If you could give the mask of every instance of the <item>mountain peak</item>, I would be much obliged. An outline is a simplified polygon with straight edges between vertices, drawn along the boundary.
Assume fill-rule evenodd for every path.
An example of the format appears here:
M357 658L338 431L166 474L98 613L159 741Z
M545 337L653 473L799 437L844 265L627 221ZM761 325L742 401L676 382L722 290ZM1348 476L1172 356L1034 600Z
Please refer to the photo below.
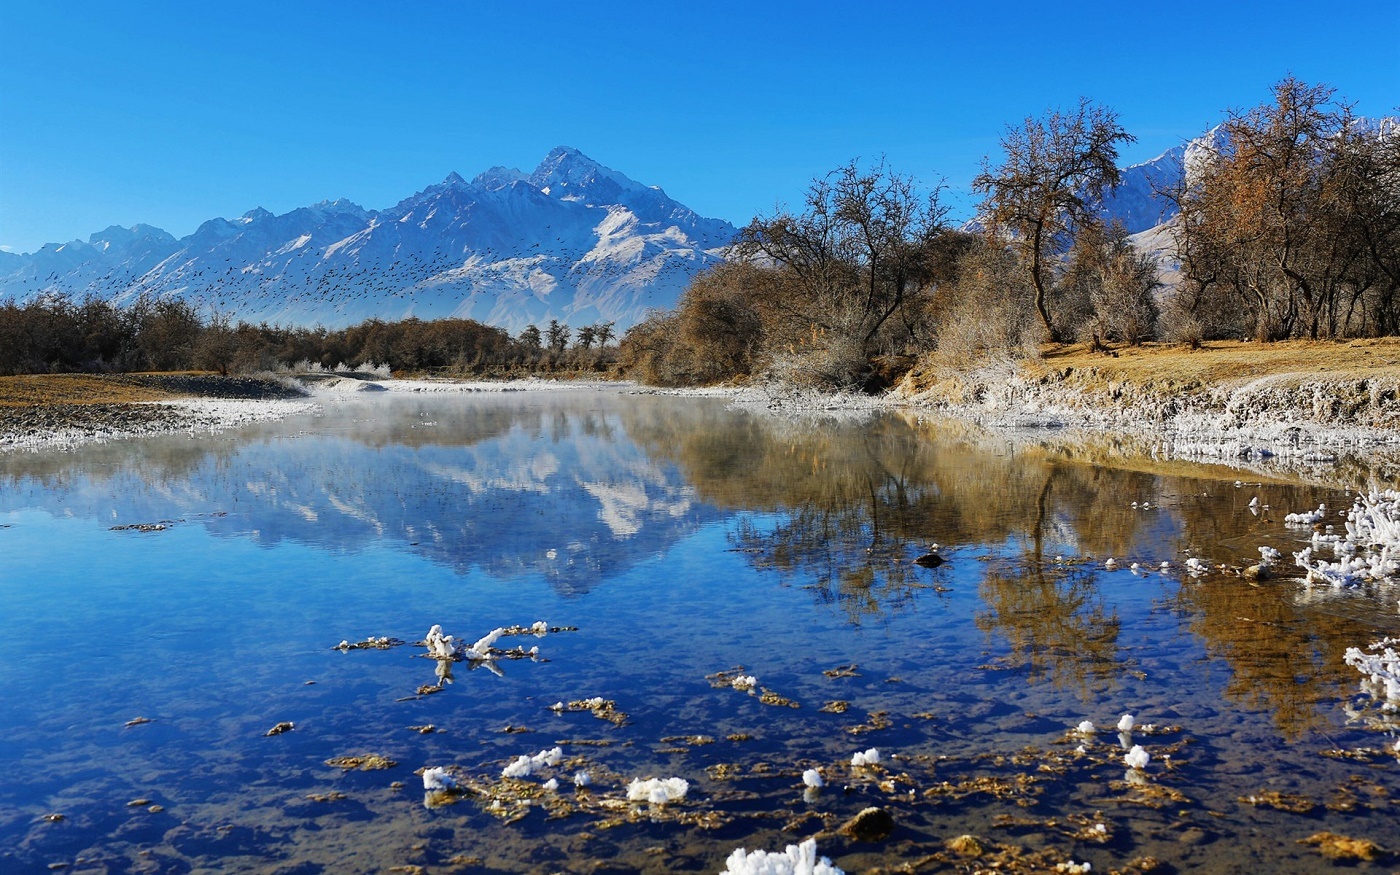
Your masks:
M459 174L455 171L451 171L441 185L448 186L458 186L466 184L466 180Z
M529 177L518 169L499 166L492 167L481 173L473 180L472 184L492 191L504 188L516 182L526 181Z
M147 224L139 223L128 228L113 225L100 232L93 233L88 240L89 245L98 246L124 245L140 239L153 239L160 242L172 242L176 239L164 230Z
M624 192L649 191L647 187L595 161L573 147L557 146L548 153L528 179L530 184L554 197L579 196L597 203L614 203Z

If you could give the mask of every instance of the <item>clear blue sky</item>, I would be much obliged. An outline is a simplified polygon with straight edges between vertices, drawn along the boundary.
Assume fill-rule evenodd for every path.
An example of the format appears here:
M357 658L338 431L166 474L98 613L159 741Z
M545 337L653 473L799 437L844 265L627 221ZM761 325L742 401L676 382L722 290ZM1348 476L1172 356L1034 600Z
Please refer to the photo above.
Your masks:
M1226 110L1262 103L1269 85L1287 74L1332 85L1364 115L1392 114L1400 103L1400 2L1192 1L1159 4L1003 2L641 2L497 3L457 0L422 2L68 2L8 0L0 8L0 246L15 252L86 236L110 225L154 224L182 237L210 216L236 216L258 205L279 213L326 198L346 197L368 208L383 208L456 170L468 178L496 163L530 170L554 145L570 145L643 183L656 184L700 213L740 223L780 202L796 203L809 180L853 158L886 156L892 168L926 181L947 178L964 216L974 207L966 186L1008 123L1087 96L1114 109L1139 142L1123 151L1127 162L1147 159L1219 122Z

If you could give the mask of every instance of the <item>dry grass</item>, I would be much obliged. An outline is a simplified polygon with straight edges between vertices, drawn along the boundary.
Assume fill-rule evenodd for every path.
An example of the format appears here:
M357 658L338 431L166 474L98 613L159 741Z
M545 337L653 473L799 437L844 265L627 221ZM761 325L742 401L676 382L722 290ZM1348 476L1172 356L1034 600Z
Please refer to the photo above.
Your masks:
M1044 347L1040 363L1027 363L1026 373L1070 367L1077 371L1093 368L1104 379L1144 383L1166 379L1181 383L1195 383L1206 386L1227 384L1288 373L1309 377L1324 376L1340 380L1382 377L1400 378L1400 337L1336 342L1314 341L1290 341L1267 344L1231 341L1211 342L1196 350L1184 345L1150 345L1116 348L1110 354L1090 352L1087 344Z
M178 394L141 384L131 377L122 375L55 374L51 375L28 375L0 377L0 407L16 407L37 405L123 403L151 401L180 397Z

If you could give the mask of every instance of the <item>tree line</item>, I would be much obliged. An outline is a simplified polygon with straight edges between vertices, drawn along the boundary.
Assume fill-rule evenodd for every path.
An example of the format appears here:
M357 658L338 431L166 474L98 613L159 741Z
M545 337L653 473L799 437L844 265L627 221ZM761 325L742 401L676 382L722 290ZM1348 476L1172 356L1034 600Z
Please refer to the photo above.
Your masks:
M1104 220L1104 197L1119 185L1118 146L1135 141L1112 110L1087 101L1006 127L999 163L986 159L972 186L982 197L975 222L960 230L948 222L939 187L921 196L915 182L878 163L865 169L854 161L812 182L800 207L757 217L741 231L732 259L697 277L673 311L655 312L625 334L618 365L629 376L659 384L691 384L760 377L832 387L878 388L920 355L958 360L987 355L1036 355L1043 342L1087 342L1096 348L1149 341L1198 343L1214 339L1332 338L1396 334L1400 324L1400 131L1363 124L1331 88L1289 78L1273 85L1268 103L1230 114L1214 136L1188 150L1184 178L1160 195L1178 206L1165 262L1180 278L1164 286L1159 260L1133 246L1121 225Z
M612 367L617 345L608 346L616 335L611 321L573 329L553 319L542 330L531 324L515 338L502 329L465 319L383 321L375 318L341 329L238 323L217 314L203 318L193 306L181 300L141 298L125 307L94 296L78 302L58 295L23 303L0 303L0 374L199 370L246 373L304 368L343 369L378 366L401 372L507 376L522 373L601 372Z

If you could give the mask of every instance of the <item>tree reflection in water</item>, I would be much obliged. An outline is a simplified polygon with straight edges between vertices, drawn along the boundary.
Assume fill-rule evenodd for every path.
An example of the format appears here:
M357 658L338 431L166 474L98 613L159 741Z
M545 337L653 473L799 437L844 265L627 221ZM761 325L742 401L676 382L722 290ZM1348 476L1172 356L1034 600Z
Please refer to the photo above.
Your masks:
M1120 622L1117 611L1106 606L1096 582L1095 573L1084 567L1059 566L1049 567L1028 557L1028 561L989 566L978 590L985 609L976 615L976 625L989 635L1001 634L1011 649L1002 662L1003 667L1024 671L1029 682L1049 680L1057 686L1078 688L1087 698L1091 683L1106 684L1119 675L1124 667L1117 650Z
M1105 466L1100 455L1064 441L1014 440L959 423L927 423L894 414L859 423L802 423L711 410L712 421L628 423L628 432L655 457L673 461L704 502L732 512L730 541L754 567L771 570L843 612L854 625L907 609L918 592L952 580L911 562L934 541L956 556L960 576L981 553L976 626L1007 649L995 665L1086 695L1133 670L1118 643L1123 620L1104 586L1169 584L1168 605L1182 611L1210 654L1225 659L1232 671L1227 694L1246 705L1268 710L1291 738L1326 721L1316 703L1345 691L1354 680L1340 660L1345 647L1368 638L1362 623L1324 614L1295 602L1296 581L1276 581L1257 588L1228 573L1177 585L1175 576L1146 579L1100 573L1106 557L1156 568L1163 559L1179 567L1188 554L1236 567L1257 561L1260 544L1292 549L1279 522L1284 511L1249 512L1248 502L1255 494L1274 508L1298 508L1329 499L1329 490L1284 481L1236 489L1227 469L1113 455Z

